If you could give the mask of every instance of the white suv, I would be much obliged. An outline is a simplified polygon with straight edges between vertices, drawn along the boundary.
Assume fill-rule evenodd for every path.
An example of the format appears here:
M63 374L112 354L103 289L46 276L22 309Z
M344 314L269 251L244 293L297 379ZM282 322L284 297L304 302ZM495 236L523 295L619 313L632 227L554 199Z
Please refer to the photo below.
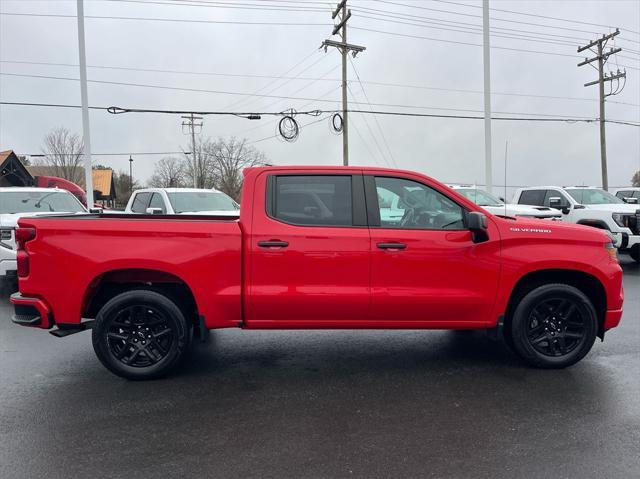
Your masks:
M179 188L148 188L134 191L125 209L125 213L144 214L163 214L172 215L176 214L226 216L234 217L239 215L240 206L231 198L223 192L213 189Z
M629 253L635 261L640 262L640 206L633 204L627 204L621 199L601 189L594 187L568 187L544 186L524 188L517 190L514 196L514 203L541 206L546 206L560 210L562 214L562 220L567 222L585 225L607 230L621 252Z

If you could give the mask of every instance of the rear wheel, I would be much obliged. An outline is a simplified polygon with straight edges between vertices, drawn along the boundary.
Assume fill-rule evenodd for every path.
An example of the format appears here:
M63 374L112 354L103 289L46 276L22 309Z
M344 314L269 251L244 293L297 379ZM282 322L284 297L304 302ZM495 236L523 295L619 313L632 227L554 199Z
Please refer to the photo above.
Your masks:
M597 334L597 314L590 300L577 288L564 284L548 284L534 289L524 296L515 309L510 330L512 343L517 354L530 365L543 368L563 368L574 364L582 359L592 347Z
M166 375L176 366L189 346L191 334L191 328L179 307L167 297L157 292L145 290L134 290L117 295L106 303L98 313L92 334L92 340L95 352L102 364L115 374L125 378L137 380L158 378Z

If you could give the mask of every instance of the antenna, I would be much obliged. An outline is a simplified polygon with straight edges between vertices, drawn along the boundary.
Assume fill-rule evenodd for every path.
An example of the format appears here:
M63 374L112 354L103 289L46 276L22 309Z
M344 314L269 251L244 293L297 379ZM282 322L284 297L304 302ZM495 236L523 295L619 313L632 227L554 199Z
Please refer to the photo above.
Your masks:
M504 199L505 216L507 216L507 170L508 148L508 140L506 140L505 143L504 165L504 196L503 201Z

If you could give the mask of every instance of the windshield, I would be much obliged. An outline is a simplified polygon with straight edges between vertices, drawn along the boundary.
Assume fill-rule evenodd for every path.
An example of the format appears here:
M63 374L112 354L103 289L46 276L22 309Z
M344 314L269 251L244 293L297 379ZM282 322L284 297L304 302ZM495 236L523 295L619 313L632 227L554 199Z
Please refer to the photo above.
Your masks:
M194 191L190 192L167 192L168 196L175 213L210 211L235 211L239 210L239 206L235 201L225 194L221 192L207 191Z
M32 213L65 212L70 213L85 212L84 208L73 195L65 191L14 191L0 193L0 213L4 214L25 213Z
M456 191L475 203L480 206L501 206L504 204L502 201L485 191L476 189L457 189Z
M624 201L605 191L600 189L579 189L570 189L566 191L580 204L587 205L610 204L622 204Z

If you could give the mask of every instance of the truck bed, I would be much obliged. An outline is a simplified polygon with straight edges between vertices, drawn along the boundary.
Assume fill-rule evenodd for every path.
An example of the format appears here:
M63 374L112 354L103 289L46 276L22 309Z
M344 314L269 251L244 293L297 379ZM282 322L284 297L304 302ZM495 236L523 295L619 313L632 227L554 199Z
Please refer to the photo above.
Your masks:
M48 305L56 324L78 324L86 315L91 292L106 281L118 283L182 282L188 286L197 300L197 309L208 327L235 327L241 320L241 232L239 223L236 218L189 215L174 216L154 215L102 214L31 218L20 219L19 226L36 228L36 241L28 242L26 246L30 261L30 275L21 281L22 295L49 299L56 302ZM89 291L83 298L78 291Z

